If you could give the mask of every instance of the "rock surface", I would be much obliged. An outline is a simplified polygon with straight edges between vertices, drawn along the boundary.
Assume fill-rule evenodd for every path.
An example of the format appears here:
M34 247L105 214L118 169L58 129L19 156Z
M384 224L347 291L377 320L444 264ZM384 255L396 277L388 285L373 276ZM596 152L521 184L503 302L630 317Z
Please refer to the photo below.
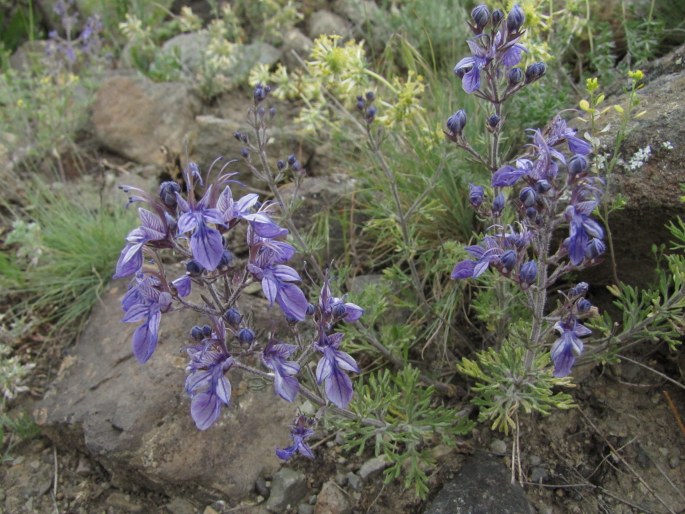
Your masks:
M626 209L611 214L610 225L614 240L619 280L638 285L646 285L653 279L655 263L651 251L651 245L669 244L671 237L664 225L676 217L685 215L685 205L679 200L682 193L678 186L685 181L683 166L685 159L685 105L681 99L685 88L685 46L671 56L663 58L664 68L655 68L653 73L667 73L651 79L638 93L640 103L634 112L646 111L644 115L628 124L628 134L621 147L621 152L624 164L617 166L609 181L610 188L613 192L622 194L627 200ZM600 126L610 125L612 129L600 137L601 142L612 149L615 135L620 123L618 114L611 110L605 118L600 118ZM590 273L598 276L591 281L610 281L608 258L604 264ZM627 95L607 98L607 105L615 104L626 105ZM643 155L650 154L639 166L639 151Z
M499 459L494 458L482 453L477 453L470 457L456 475L453 480L445 484L441 490L425 509L424 514L532 514L533 510L525 496L522 488L517 484L511 484L509 472Z
M174 497L183 496L206 502L210 498L222 498L235 503L249 495L257 477L273 475L281 463L274 454L274 448L289 443L288 425L292 422L295 407L276 398L271 387L252 391L246 378L233 370L228 375L233 387L231 405L213 427L203 432L197 430L190 416L188 400L183 390L185 361L183 347L187 340L188 328L198 321L192 312L184 311L164 315L160 331L160 346L147 364L139 365L131 355L130 340L135 324L121 324L119 300L125 290L125 283L115 282L103 295L79 341L65 360L51 389L38 406L34 414L46 433L59 446L77 448L90 454L111 474L113 485L126 489L148 487Z
M279 513L283 512L290 507L294 506L304 497L307 492L306 476L302 473L288 468L283 468L277 472L272 481L272 486L269 498L267 502L266 507L270 512Z
M183 154L185 138L194 130L194 119L200 108L199 101L192 96L189 89L181 83L155 83L144 77L131 75L114 75L105 79L97 92L92 109L92 121L95 135L102 146L133 161L146 164L164 164L165 158L160 149L161 145L167 147L171 153Z
M314 514L349 514L351 510L350 504L344 491L333 481L329 480L323 485L318 497L314 510Z

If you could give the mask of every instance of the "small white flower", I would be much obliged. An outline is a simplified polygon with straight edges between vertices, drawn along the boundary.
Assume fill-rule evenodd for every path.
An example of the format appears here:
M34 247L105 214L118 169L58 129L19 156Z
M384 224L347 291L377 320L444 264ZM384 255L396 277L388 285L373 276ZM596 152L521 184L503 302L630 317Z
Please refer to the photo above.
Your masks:
M669 151L674 149L674 145L669 141L663 141L661 147Z
M631 171L635 171L639 169L647 163L651 156L651 146L647 144L647 146L639 150L629 159L628 166Z

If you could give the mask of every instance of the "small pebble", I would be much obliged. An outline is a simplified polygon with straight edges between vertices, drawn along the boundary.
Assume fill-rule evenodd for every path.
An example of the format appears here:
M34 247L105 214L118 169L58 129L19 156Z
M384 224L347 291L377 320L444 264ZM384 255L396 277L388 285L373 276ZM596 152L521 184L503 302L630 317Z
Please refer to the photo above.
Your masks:
M494 439L489 446L489 450L493 453L497 455L503 455L507 453L507 447L506 442L500 439Z
M680 458L677 456L671 456L669 460L669 466L673 469L677 468L679 466L680 462Z
M347 477L347 482L352 490L357 491L361 490L362 486L362 481L360 477L356 474L352 472L351 472L347 474L346 479Z
M267 485L267 481L262 477L258 477L255 482L255 489L257 493L265 498L269 496L269 488Z
M531 455L530 458L530 462L531 466L539 466L541 463L541 459L539 456L535 455Z
M536 466L531 469L530 480L532 482L538 484L545 482L549 478L549 474L547 469L543 466Z
M313 514L314 512L314 506L309 504L300 504L298 508L298 514Z

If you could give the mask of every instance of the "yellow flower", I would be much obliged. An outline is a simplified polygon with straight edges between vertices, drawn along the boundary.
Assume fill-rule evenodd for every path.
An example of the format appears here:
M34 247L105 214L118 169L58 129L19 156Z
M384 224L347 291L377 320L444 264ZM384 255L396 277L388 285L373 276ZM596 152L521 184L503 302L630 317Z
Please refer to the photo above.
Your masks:
M640 70L636 70L632 71L629 71L628 74L629 78L631 78L634 82L638 82L644 78L644 73Z
M598 79L597 77L594 77L586 79L586 90L590 93L591 93L597 90L599 86Z

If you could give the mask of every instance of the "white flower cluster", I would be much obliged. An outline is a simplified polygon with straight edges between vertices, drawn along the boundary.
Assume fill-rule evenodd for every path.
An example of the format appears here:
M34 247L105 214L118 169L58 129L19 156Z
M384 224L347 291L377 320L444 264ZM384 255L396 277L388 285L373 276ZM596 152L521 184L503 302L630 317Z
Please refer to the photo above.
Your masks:
M669 151L674 149L674 145L669 141L663 141L661 145L665 150Z
M638 150L630 159L628 163L628 167L631 171L635 171L639 169L647 163L651 156L651 147L652 146L648 145L643 148Z

